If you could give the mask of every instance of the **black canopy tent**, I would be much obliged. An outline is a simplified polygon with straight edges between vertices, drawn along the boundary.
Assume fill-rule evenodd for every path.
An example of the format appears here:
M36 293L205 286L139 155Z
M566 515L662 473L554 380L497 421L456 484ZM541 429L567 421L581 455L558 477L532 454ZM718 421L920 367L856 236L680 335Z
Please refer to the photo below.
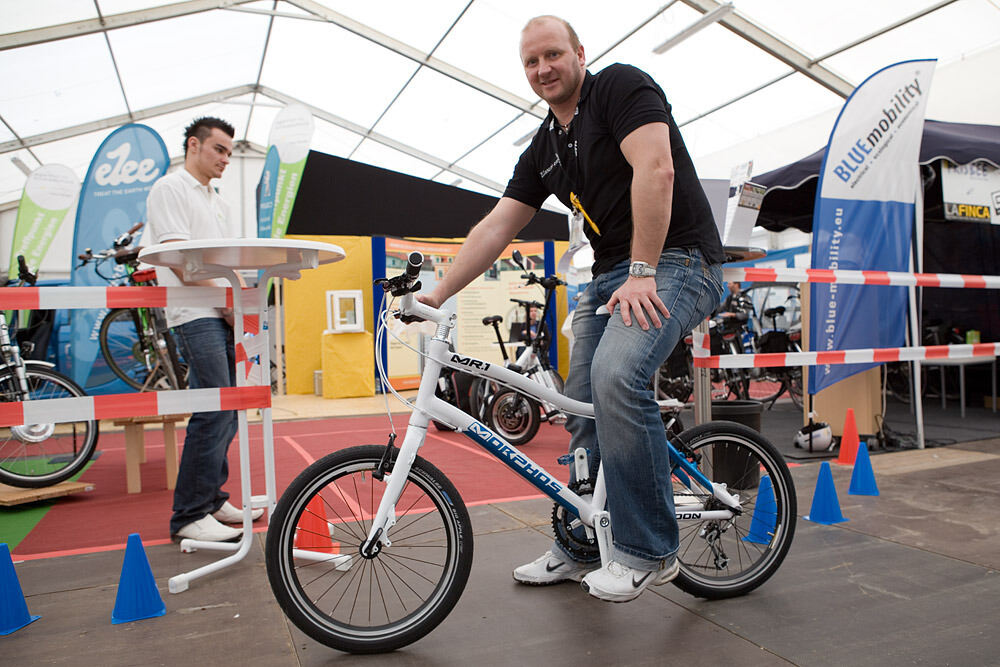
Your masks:
M1000 168L1000 126L954 123L926 120L919 157L923 184L924 206L924 272L1000 275L1000 225L945 220L940 171L942 158L961 165L982 159ZM808 233L812 230L813 210L824 150L820 150L796 162L752 178L767 188L757 221L758 225L772 231L795 228ZM922 323L961 330L979 329L983 342L1000 340L1000 290L924 288L922 303ZM970 369L970 388L987 394L990 385L987 377Z
M978 160L986 160L1000 168L1000 126L954 123L926 119L918 162L924 166L925 221L943 220L939 164L942 158L961 165ZM756 224L772 231L781 231L792 227L805 232L811 232L815 197L825 147L795 162L755 177L751 180L767 188Z

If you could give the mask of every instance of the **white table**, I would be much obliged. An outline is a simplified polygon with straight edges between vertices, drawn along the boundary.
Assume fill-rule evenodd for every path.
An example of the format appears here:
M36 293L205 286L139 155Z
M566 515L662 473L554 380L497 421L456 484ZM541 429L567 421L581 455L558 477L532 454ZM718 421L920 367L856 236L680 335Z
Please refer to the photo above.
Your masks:
M244 343L243 296L237 270L263 269L256 292L260 321L258 335L267 337L267 283L273 277L298 279L301 270L341 260L345 255L342 248L326 243L287 239L219 239L170 242L147 247L138 255L141 261L182 271L185 282L219 277L227 279L233 289L234 345ZM178 593L187 589L190 581L236 563L248 555L253 538L252 509L266 507L270 518L276 503L272 422L270 408L263 408L262 413L266 495L252 497L247 415L245 410L237 411L243 522L243 535L238 543L209 542L186 539L181 541L181 550L188 553L197 549L236 552L231 555L192 571L174 576L169 581L169 592ZM269 381L270 357L269 345L263 344L259 354L265 384ZM246 361L239 359L236 368L237 386L247 386Z

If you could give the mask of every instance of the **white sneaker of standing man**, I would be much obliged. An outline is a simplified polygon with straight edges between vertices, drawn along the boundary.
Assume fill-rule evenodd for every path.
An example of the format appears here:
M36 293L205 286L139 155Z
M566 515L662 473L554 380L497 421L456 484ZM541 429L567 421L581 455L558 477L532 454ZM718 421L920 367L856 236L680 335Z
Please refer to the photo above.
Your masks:
M215 542L226 542L235 541L242 536L242 529L226 526L218 521L210 514L200 519L183 526L173 537L177 542L184 538L202 541Z
M211 516L221 523L234 524L242 524L243 520L243 514L242 510L238 509L227 501ZM252 510L251 516L253 521L258 520L263 514L263 507Z

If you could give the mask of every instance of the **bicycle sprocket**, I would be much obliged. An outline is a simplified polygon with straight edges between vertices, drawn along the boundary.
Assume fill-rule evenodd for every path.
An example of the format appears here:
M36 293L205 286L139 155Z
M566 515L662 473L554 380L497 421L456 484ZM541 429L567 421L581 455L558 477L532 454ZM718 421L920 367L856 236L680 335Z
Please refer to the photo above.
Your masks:
M585 527L578 518L557 502L552 511L552 524L554 533L559 544L573 559L580 561L589 561L599 557L599 550L595 537L588 537ZM585 499L593 494L595 480L591 478L584 480L578 480L569 484L569 489Z

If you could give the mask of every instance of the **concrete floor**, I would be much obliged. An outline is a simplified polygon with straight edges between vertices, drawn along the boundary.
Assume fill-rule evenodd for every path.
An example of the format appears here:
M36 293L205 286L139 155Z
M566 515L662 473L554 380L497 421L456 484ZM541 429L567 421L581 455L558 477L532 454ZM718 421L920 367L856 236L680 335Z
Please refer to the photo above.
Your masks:
M167 578L219 557L209 553L181 554L175 545L148 547L147 553L168 612L163 617L117 625L109 622L124 552L118 551L16 563L15 567L31 613L42 619L0 640L0 662L6 665L245 665L565 665L596 664L773 665L983 665L1000 663L1000 524L992 510L1000 498L1000 437L947 447L872 456L880 497L847 496L851 468L832 466L845 523L827 527L799 519L794 544L781 570L760 589L742 598L713 603L693 598L671 586L652 588L630 604L607 604L592 599L574 583L542 588L518 586L509 571L548 548L550 502L534 500L470 508L476 540L473 571L463 597L448 618L428 636L401 651L379 656L350 656L315 643L289 624L273 599L265 575L261 534L246 561L194 583L186 593L168 594ZM808 514L820 464L808 462L793 469L801 515Z

